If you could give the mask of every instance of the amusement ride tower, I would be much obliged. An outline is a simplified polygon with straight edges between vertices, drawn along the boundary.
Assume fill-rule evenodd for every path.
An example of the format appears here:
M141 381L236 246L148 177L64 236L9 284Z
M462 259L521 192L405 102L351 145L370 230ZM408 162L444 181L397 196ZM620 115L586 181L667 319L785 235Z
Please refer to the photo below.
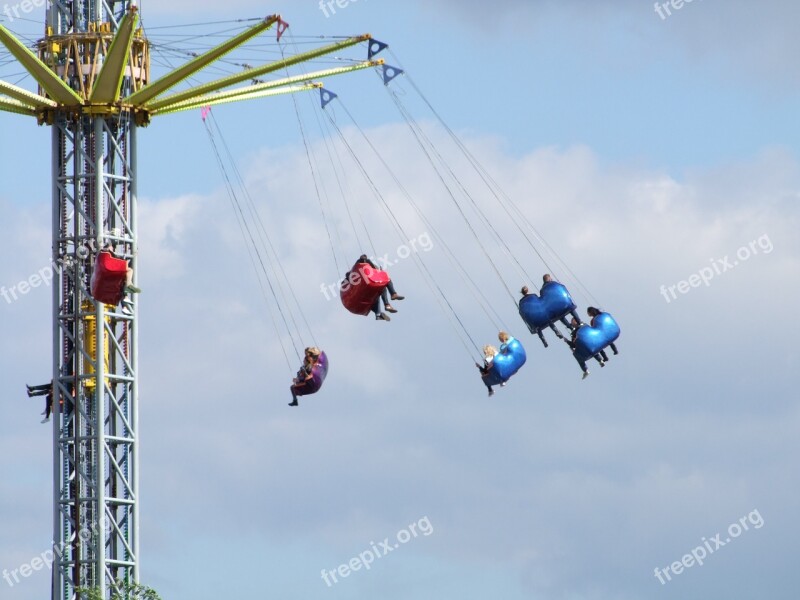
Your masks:
M53 288L53 508L54 552L52 600L74 600L78 588L99 588L104 598L139 580L139 469L138 336L136 295L128 294L120 303L112 303L97 294L100 250L110 250L117 261L126 261L134 273L128 290L135 289L138 246L137 213L137 130L158 116L218 104L321 88L322 84L311 80L383 64L371 56L386 45L370 40L367 60L340 67L268 81L259 78L371 39L369 35L351 37L191 87L185 83L203 69L275 25L279 41L287 26L278 15L270 16L174 70L154 79L150 65L151 46L140 24L135 0L48 0L44 37L31 49L0 24L0 41L38 84L36 92L0 80L0 110L30 116L52 129L52 261L57 268ZM165 94L182 83L183 90Z

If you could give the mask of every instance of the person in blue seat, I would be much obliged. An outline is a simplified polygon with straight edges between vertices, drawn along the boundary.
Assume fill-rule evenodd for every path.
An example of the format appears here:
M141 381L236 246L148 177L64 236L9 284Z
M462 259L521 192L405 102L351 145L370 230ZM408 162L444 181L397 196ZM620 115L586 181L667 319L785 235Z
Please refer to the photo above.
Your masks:
M511 335L504 331L499 331L498 338L501 343L500 347L499 352L503 353L507 350L508 346L514 339Z
M588 314L591 318L591 326L596 328L596 317L602 314L602 311L594 307L591 306L586 309ZM619 353L614 343L612 341L609 345L615 355L619 354ZM604 361L608 361L608 358L604 350L600 350L600 354Z
M494 358L498 353L498 349L491 345L487 345L483 347L484 357L484 364L482 367L479 363L474 363L481 373L482 379L488 390L488 396L492 396L494 392L491 385L487 382L487 377L492 366Z
M537 328L531 333L536 333L539 337L546 349L549 346L544 336L541 328ZM552 322L548 325L554 332L559 339L565 339L563 335L557 327ZM523 299L531 294L527 286L523 286L520 291ZM568 324L562 317L562 321L569 328Z
M550 274L543 274L543 283L540 289L540 296L542 292L543 293L548 284L553 283L560 283L554 280ZM583 323L582 322L575 309L570 312L570 313L574 320L579 324ZM568 329L572 329L571 323L566 320L566 317L561 317L560 320Z
M565 341L573 351L573 355L581 368L583 372L582 379L584 379L588 377L590 373L586 365L585 360L580 359L575 352L577 347L577 338L579 329L588 325L585 323L579 323L577 319L573 318L571 324L572 328L572 333L571 340L565 340ZM594 357L599 363L601 367L605 367L605 362L599 354L594 355Z
M390 300L404 300L406 296L399 295L396 291L392 280L390 277L388 284L381 293L381 297L386 311L393 313L399 312L390 305ZM356 264L366 264L376 270L381 270L366 254L362 254L359 258ZM376 316L380 321L381 318L376 311ZM387 317L382 320L389 320Z
M499 353L506 353L508 346L515 338L506 332L501 330L498 335L498 338L501 343ZM507 382L505 381L500 384L501 388L505 386Z

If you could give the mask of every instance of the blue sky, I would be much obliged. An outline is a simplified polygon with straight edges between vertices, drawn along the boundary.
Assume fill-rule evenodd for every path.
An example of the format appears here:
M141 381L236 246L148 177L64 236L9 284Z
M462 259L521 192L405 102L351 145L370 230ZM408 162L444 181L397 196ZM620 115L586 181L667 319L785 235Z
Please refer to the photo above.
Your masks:
M444 244L462 256L509 328L529 350L527 366L490 400L412 260L402 260L390 271L405 299L390 324L354 317L319 292L337 277L290 98L213 110L288 271L318 342L331 355L331 373L321 393L288 409L288 372L197 112L156 120L140 137L141 248L142 532L144 580L169 599L262 595L307 598L626 600L670 598L795 598L798 581L792 561L798 533L797 324L783 315L800 292L797 232L800 185L796 24L800 9L793 3L695 0L662 20L648 1L400 2L357 0L327 18L315 2L201 2L140 2L146 28L282 13L295 35L371 33L390 47L434 106L621 326L620 355L582 381L576 363L558 343L545 350L524 326L374 74L366 71L327 81L364 128L442 235L423 256L481 344L493 342L497 334L444 260ZM24 394L23 384L44 381L50 369L49 293L41 287L13 303L0 302L0 388L8 416L0 426L0 569L15 569L46 549L50 539L50 432ZM0 285L10 286L46 265L49 255L49 132L22 118L0 113ZM434 530L329 588L320 575L427 515ZM764 521L663 586L654 574L756 509ZM339 146L352 194L349 201L369 222L381 253L395 254L402 243ZM395 88L484 207L492 201L405 80ZM340 111L333 109L363 161L414 237L426 232ZM667 302L662 290L727 257L737 266ZM504 215L487 208L527 270L537 275L544 268ZM46 595L47 577L40 572L12 589L0 580L0 598L27 600ZM340 206L331 216L343 235L342 256L359 252ZM325 153L308 98L299 98L313 148ZM514 267L491 245L495 264L518 290ZM38 32L40 24L5 21L12 30ZM565 276L583 311L591 301ZM319 167L329 186L335 187L329 168Z

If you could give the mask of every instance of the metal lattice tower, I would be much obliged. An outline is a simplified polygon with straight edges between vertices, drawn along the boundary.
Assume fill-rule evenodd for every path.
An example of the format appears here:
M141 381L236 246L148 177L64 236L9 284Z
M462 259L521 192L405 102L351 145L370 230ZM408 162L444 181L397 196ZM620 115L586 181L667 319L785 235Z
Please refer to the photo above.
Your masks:
M52 0L47 10L46 33L32 51L0 24L0 41L38 83L38 93L0 80L0 111L35 117L40 125L52 126L52 259L59 268L58 284L53 286L53 379L55 387L53 421L53 521L54 535L52 600L75 600L78 588L99 588L106 599L125 584L139 583L138 387L137 304L133 295L115 307L93 299L90 284L98 249L112 242L116 255L129 260L135 278L138 247L136 141L137 127L149 125L152 117L205 106L321 88L313 79L383 65L372 56L387 46L370 40L367 62L351 62L341 67L268 81L258 78L371 39L369 35L352 37L167 95L169 90L276 24L279 38L288 25L275 14L167 74L151 82L149 44L140 26L135 0ZM237 88L228 89L243 82L253 82Z
M118 582L139 581L138 453L137 338L134 302L124 310L94 301L88 290L95 251L108 241L114 244L117 255L129 259L136 273L136 158L134 112L122 110L54 110L42 115L52 127L53 262L62 265L60 284L53 287L53 376L62 410L54 410L54 541L57 551L53 569L52 599L73 598L77 587L99 587L104 598ZM70 6L56 2L48 12L47 36L38 43L38 57L83 100L101 97L117 86L122 96L148 83L148 44L139 34L129 41L131 62L121 81L110 81L105 66L115 34L129 10L128 2L97 3L76 1ZM134 19L127 19L127 33L133 33Z

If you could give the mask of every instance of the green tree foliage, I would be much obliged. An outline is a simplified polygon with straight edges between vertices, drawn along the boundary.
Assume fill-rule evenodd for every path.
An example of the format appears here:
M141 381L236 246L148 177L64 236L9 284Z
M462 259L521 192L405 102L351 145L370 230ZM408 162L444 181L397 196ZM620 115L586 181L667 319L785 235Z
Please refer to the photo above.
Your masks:
M119 591L114 591L110 600L162 600L156 591L144 585L133 583L126 583L120 582L118 585ZM78 588L76 591L82 600L106 600L101 594L99 588Z

